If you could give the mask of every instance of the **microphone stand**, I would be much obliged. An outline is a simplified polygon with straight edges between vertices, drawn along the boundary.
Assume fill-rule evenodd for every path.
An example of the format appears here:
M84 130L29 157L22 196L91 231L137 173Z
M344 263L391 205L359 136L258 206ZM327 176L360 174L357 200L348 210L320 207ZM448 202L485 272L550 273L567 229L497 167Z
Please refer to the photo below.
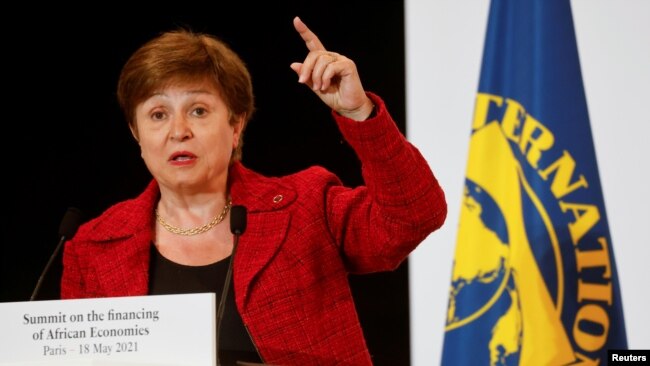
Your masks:
M219 342L221 331L220 332L226 300L228 295L232 276L234 259L238 244L240 235L245 231L247 219L246 217L247 213L246 207L242 206L233 206L231 209L230 228L233 235L233 249L229 261L229 265L217 310L216 319L216 328L217 362L218 366L220 364L219 357Z
M69 207L63 217L59 227L59 232L60 238L58 243L41 274L35 287L32 293L29 301L33 301L36 299L46 275L49 271L60 251L67 239L73 237L83 220L84 216L82 212L77 208L73 207Z
M34 301L36 298L39 292L47 273L49 273L50 268L54 262L67 238L65 235L62 235L55 249L51 255L42 273L41 274L29 300L30 301Z
M217 337L220 335L219 329L220 331L221 322L223 317L223 313L225 308L225 300L228 294L229 289L231 280L234 257L238 243L239 239L239 234L234 234L233 250L231 256L229 260L229 265L223 289L221 295L217 310ZM219 340L218 338L217 338L217 345Z

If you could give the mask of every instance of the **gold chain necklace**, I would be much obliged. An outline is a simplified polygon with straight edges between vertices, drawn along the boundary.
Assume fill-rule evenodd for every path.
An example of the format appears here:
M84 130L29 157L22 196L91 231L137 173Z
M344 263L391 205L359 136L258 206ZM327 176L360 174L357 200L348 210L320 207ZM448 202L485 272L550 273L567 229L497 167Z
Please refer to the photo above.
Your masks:
M204 225L199 227L189 228L188 229L176 227L169 224L160 216L157 207L155 211L156 220L168 231L172 233L180 235L189 236L200 234L205 232L209 230L224 220L229 211L231 207L231 200L229 200L224 207L221 213L213 218L210 222Z

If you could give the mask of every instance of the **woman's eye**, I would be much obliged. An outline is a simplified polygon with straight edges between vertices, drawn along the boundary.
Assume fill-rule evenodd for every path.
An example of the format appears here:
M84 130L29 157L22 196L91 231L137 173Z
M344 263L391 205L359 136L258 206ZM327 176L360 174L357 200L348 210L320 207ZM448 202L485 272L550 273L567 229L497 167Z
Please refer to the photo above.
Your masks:
M163 112L153 112L151 116L152 120L160 120L164 119L165 115Z
M198 107L200 108L196 108L193 110L193 114L196 116L205 116L203 115L207 114L207 110L204 108Z

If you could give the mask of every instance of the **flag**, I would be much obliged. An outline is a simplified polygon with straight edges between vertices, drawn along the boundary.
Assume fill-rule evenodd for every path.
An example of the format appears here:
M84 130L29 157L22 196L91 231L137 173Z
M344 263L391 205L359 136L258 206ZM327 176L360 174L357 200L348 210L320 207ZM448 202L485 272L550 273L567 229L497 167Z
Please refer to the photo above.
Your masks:
M583 86L570 2L566 0L491 0L479 86L476 97L449 297L442 360L442 365L605 365L608 349L627 349L627 344L619 285Z

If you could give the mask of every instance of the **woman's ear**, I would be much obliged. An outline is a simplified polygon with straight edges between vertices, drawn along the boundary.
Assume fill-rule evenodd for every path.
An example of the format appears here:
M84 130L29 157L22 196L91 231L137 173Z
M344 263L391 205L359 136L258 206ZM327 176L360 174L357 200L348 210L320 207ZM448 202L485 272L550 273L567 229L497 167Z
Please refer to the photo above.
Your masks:
M130 125L129 128L131 132L132 135L136 141L137 142L139 143L139 138L137 130L133 125Z
M233 144L232 148L235 149L237 148L240 142L240 139L244 124L244 121L246 116L247 115L244 114L237 116L234 117L235 121L232 125L233 127Z

